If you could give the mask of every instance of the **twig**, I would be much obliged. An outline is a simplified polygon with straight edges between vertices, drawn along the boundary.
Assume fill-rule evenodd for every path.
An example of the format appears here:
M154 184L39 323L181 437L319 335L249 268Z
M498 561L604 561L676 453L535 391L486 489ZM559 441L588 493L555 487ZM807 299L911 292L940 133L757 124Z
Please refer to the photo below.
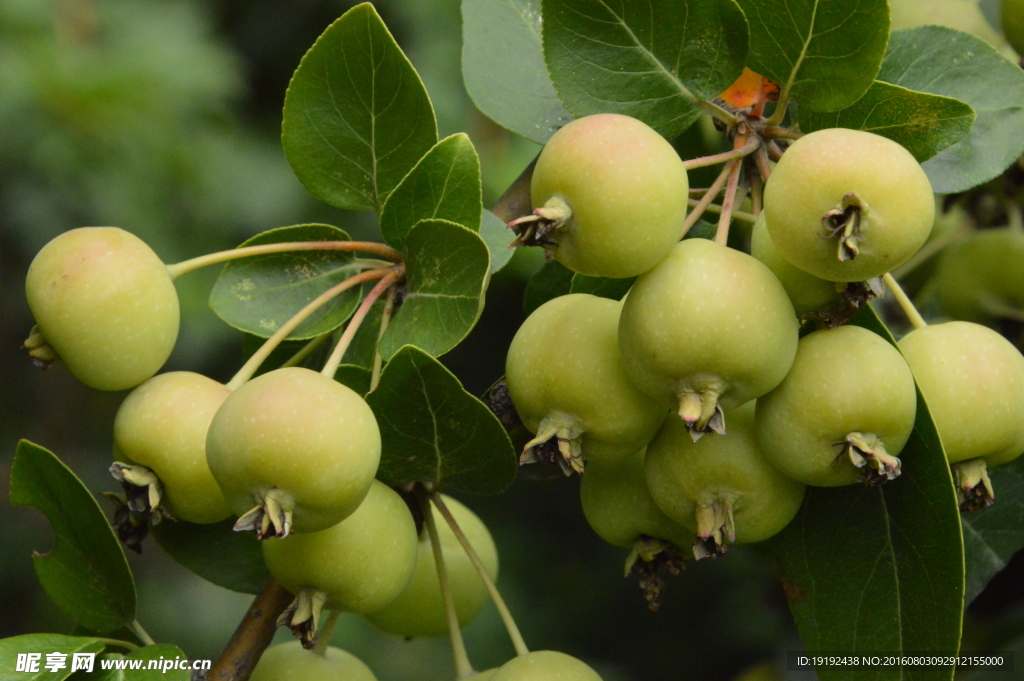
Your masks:
M206 266L241 258L274 253L315 250L360 251L374 254L392 262L402 262L402 254L385 244L373 242L333 241L311 241L309 242L288 242L250 246L204 255L174 264L166 265L173 279Z
M293 600L293 596L271 578L256 597L223 651L206 676L208 681L247 681L263 652L271 642L276 629L276 622L279 616Z
M727 181L732 166L737 161L730 161L720 173L712 185L700 200L695 205L693 209L686 218L679 237L681 239L685 236L718 194Z
M928 325L891 273L887 273L882 276L883 281L893 293L897 302L915 329L919 329Z

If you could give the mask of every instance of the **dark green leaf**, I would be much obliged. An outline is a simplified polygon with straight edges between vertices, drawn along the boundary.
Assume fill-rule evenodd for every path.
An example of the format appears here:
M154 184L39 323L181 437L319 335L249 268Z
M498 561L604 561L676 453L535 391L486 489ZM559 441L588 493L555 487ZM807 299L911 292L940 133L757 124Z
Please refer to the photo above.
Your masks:
M433 108L421 80L370 3L355 6L327 28L303 58L290 83L286 94L282 127L282 142L286 156L297 177L312 194L332 205L351 210L373 209L379 212L386 198L413 166L438 140Z
M351 251L313 250L258 255L227 262L211 293L209 304L216 314L228 324L238 329L263 338L270 336L296 313L328 289L369 268L364 262L357 261ZM342 293L316 311L289 335L289 339L308 339L337 328L354 312L360 297L360 288L356 287ZM349 241L349 235L342 230L328 225L312 224L279 228L262 233L244 242L240 247L275 243L309 241Z
M584 293L616 300L622 300L631 287L636 277L617 279L585 276L578 273L572 276L570 293Z
M911 438L902 452L903 470L901 477L877 487L810 488L797 518L772 541L786 588L791 609L808 652L910 652L929 651L952 656L959 648L963 602L963 553L956 498L948 465L924 399L918 394L918 416ZM952 679L953 668L898 666L879 668L817 667L821 681L869 679L878 681ZM893 341L891 336L870 307L864 307L853 321Z
M402 303L381 339L379 348L383 358L388 359L404 345L414 345L435 356L440 356L453 348L465 338L476 323L483 309L485 293L490 275L490 258L487 245L477 233L445 220L422 220L410 231L405 240L406 290Z
M940 26L925 26L917 28L894 31L878 79L919 91L958 99L973 107L977 117L969 134L961 141L922 164L936 193L952 193L966 190L998 176L1024 152L1024 70L1002 56L987 42L969 34Z
M717 232L717 226L701 218L697 220L684 237L684 239L701 238L713 240Z
M24 635L0 639L0 681L59 681L71 675L73 653L98 653L104 649L105 643L94 637L83 637L44 633ZM36 653L41 655L38 667L39 671L35 673L16 672L18 655ZM45 667L48 653L60 653L66 655L66 667L56 672L48 671Z
M524 312L528 315L546 302L559 296L568 294L571 290L574 273L556 260L552 260L545 263L532 277L525 288L523 306Z
M386 296L382 296L371 307L356 333L343 358L344 364L362 367L368 369L372 368L376 353ZM340 339L340 332L328 343L331 348Z
M103 655L104 659L114 661L126 661L121 664L131 665L133 661L141 661L140 668L132 670L117 669L101 670L101 660L97 659L93 674L78 673L73 677L74 681L189 681L189 671L182 669L175 669L170 666L175 661L188 659L184 652L175 646L166 644L158 644L144 647L125 655L115 653ZM151 660L159 666L152 669L146 668ZM162 669L166 663L167 671Z
M975 113L969 105L955 99L918 92L877 80L862 98L848 108L835 112L816 112L806 109L800 111L801 130L807 132L828 128L840 127L866 131L886 137L902 145L921 163L960 141L968 134L975 119Z
M379 386L366 399L376 415L381 432L382 454L378 477L386 483L397 486L410 482L430 482L441 488L477 494L496 494L505 490L514 480L518 466L516 455L501 423L483 402L464 390L458 379L430 355L415 347L407 346L397 352L384 369Z
M501 126L543 145L556 130L573 119L559 100L545 68L541 43L541 21L540 0L462 0L463 36L462 69L466 89L477 108Z
M353 390L359 394L364 396L369 392L371 381L371 370L365 367L348 364L341 364L335 374L335 379Z
M459 224L473 231L479 231L482 208L482 193L479 158L472 143L463 132L440 141L424 156L394 190L384 204L380 219L380 230L384 241L395 248L401 249L407 232L420 220L434 218L447 220Z
M264 562L261 548L253 533L233 532L234 518L212 524L197 524L180 521L164 521L152 527L151 531L156 541L171 558L204 579L219 586L235 591L256 594L270 577Z
M996 497L995 504L985 509L961 514L965 548L966 570L966 589L965 602L969 604L982 591L993 576L1005 567L1014 554L1024 547L1024 456L1010 463L991 469L989 473Z
M735 0L608 0L596 3L590 0L542 0L544 54L551 77L563 103L576 117L608 111L637 117L670 139L690 127L702 110L697 102L715 97L730 86L742 73L748 51L747 23Z
M136 605L135 584L124 553L97 501L74 473L49 451L23 439L18 445L11 472L10 499L12 504L35 507L47 516L54 530L55 546L49 553L32 555L35 571L48 596L66 614L84 627L97 632L110 632L134 620Z
M890 26L887 0L738 0L746 15L750 28L750 57L747 65L753 70L775 81L804 107L824 111L835 111L852 105L868 90L875 78L885 52Z
M481 222L480 235L488 246L491 258L491 270L492 274L502 269L512 258L516 251L510 245L514 236L501 219L489 211L484 211Z
M1021 663L1024 658L1024 635L1019 637L1004 644L999 647L999 652L1010 654L1002 655L1003 659L1002 664L976 667L960 677L961 681L1008 681L1020 677Z

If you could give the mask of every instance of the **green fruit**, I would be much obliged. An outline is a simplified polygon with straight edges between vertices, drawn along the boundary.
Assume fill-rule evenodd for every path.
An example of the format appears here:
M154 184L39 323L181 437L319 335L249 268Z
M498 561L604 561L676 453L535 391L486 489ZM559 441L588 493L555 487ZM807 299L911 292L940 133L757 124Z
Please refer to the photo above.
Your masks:
M553 135L539 156L532 176L531 192L535 215L512 223L519 234L518 242L545 246L559 262L572 270L589 276L621 278L634 276L654 267L679 239L688 206L688 179L683 163L671 145L654 130L634 118L617 114L597 114L572 121Z
M150 379L130 393L121 406L114 421L114 448L116 459L147 467L158 476L162 490L162 504L175 519L196 523L213 523L226 519L232 512L210 470L206 455L206 437L211 422L220 406L231 393L225 386L204 376L189 372L169 372Z
M934 277L937 297L944 312L955 319L984 323L1000 318L1024 319L1024 268L1020 267L1024 259L1024 232L1011 228L998 228L977 231L964 240L947 248L939 260Z
M271 574L285 589L298 596L303 590L323 592L328 596L322 606L328 609L363 614L377 611L391 603L403 592L412 576L417 554L416 525L407 504L397 493L379 481L374 481L366 498L356 511L344 520L326 530L304 534L296 534L262 543L264 559Z
M207 457L210 469L235 513L242 516L236 529L256 529L265 537L270 528L263 518L268 518L276 536L286 536L290 532L315 532L333 526L353 513L366 496L377 470L382 445L375 416L363 399L351 389L310 369L286 368L269 372L246 383L227 398L212 421L207 438Z
M626 457L643 448L657 432L666 415L665 407L636 388L627 378L619 352L618 333L621 302L585 294L570 294L550 300L532 313L519 329L510 346L506 363L506 378L510 396L524 425L538 436L527 445L526 458L530 460L531 448L556 436L566 461L582 471L582 457L595 461Z
M1019 54L1024 54L1024 0L1001 0L1001 24L1006 39Z
M798 316L839 303L841 299L834 282L826 281L807 273L793 265L778 251L770 237L765 216L762 211L753 227L751 239L751 255L766 265L780 281L787 293Z
M624 302L619 325L619 344L626 373L637 388L675 408L697 438L705 431L724 432L724 413L768 392L781 382L792 364L797 349L799 324L784 288L768 268L753 257L707 240L694 238L680 242L659 266L638 278Z
M405 590L388 606L366 617L373 625L384 632L404 637L441 637L450 635L430 539L425 527L420 536L413 576ZM439 512L433 508L433 515L438 531L448 578L460 626L466 626L476 615L488 600L489 595L486 588L461 545ZM486 526L473 512L454 499L443 495L443 500L477 554L491 578L496 580L498 571L498 558L496 546Z
M880 276L897 268L914 255L927 239L933 225L935 205L929 180L913 156L897 143L872 133L838 128L813 132L801 138L786 151L765 186L764 209L772 241L783 255L797 267L821 279L839 282L858 282Z
M601 677L585 663L571 656L556 651L535 651L525 655L517 656L498 669L489 681L601 681Z
M682 421L669 418L647 450L645 474L652 498L665 514L674 521L696 531L701 540L694 544L694 555L699 558L724 551L724 542L751 543L770 538L783 529L797 513L802 502L805 486L781 473L768 462L758 444L755 431L754 408L752 402L730 413L730 431L727 437L709 437L693 443Z
M374 674L363 662L350 653L334 647L328 647L323 655L313 651L305 650L299 641L292 641L270 647L263 654L250 677L250 681L376 681Z
M756 431L762 452L777 469L797 481L813 486L835 486L851 484L864 476L873 481L892 479L899 475L901 462L897 458L912 432L916 414L916 390L911 370L898 350L877 334L857 326L843 326L830 330L817 331L801 339L795 361L789 374L776 389L756 401Z
M26 293L30 309L44 338L76 377L88 386L103 390L121 390L135 387L154 375L167 360L175 344L179 325L179 306L176 290L166 267L155 253L140 239L121 229L109 227L91 227L70 230L50 241L35 257L27 274Z

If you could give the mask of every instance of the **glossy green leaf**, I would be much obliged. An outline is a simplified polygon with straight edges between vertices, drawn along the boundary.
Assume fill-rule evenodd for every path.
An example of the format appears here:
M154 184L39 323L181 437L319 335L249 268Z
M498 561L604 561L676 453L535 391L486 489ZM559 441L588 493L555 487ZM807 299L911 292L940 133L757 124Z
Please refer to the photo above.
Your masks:
M592 277L576 273L572 276L570 293L584 293L620 301L629 291L636 277L620 279Z
M528 315L546 302L552 299L570 293L574 275L573 272L557 261L553 260L547 262L531 277L525 289L523 306L524 312Z
M962 140L922 164L936 193L951 193L964 191L999 175L1024 152L1024 70L1001 55L988 43L970 34L939 26L925 26L917 28L894 31L878 79L922 92L956 98L971 106L977 115L971 132Z
M47 553L32 555L35 571L47 595L67 615L86 628L102 633L117 629L135 619L136 597L134 580L123 550L97 501L76 475L51 452L23 439L18 445L11 470L10 499L12 504L35 507L48 517L55 535L55 547Z
M462 68L466 90L478 109L500 125L539 144L544 144L557 129L571 121L572 117L559 100L544 64L541 41L541 19L540 0L462 0L463 35Z
M371 377L371 369L361 366L350 364L341 364L335 374L334 379L352 389L360 395L365 395L370 391Z
M993 576L1007 565L1014 554L1024 548L1024 456L989 471L996 497L995 503L990 507L961 515L964 539L966 567L966 587L965 602L969 604L985 587Z
M822 111L833 111L849 107L865 93L874 81L886 49L890 25L887 0L738 0L745 13L750 29L750 55L747 66L777 83L804 107Z
M904 465L901 477L877 487L808 488L804 503L796 518L772 542L794 618L808 652L914 652L931 651L952 656L959 648L963 610L964 567L959 515L950 472L927 406L919 393L917 418L911 438L900 455ZM895 666L885 667L819 666L817 672L821 681L857 680L904 681L952 679L954 668ZM852 321L894 341L870 307L864 307Z
M374 412L381 430L382 452L378 478L395 487L410 482L429 482L440 488L478 494L497 494L505 490L515 479L518 463L512 444L501 423L483 402L464 390L459 380L433 357L416 347L405 346L395 354L384 369L378 388L368 395L367 401Z
M151 532L155 540L171 558L205 580L217 585L234 591L253 594L258 593L270 576L264 562L261 548L253 533L233 531L234 518L217 523L209 524L197 524L180 521L164 521L152 527Z
M491 212L484 210L480 228L480 235L487 245L490 253L492 274L502 269L512 258L516 251L510 245L514 236L503 221Z
M44 633L23 635L0 639L0 681L58 681L70 677L74 653L98 653L104 649L105 644L97 638ZM37 672L16 671L18 654L40 654ZM47 656L50 652L66 655L64 668L56 671L46 670Z
M210 294L209 305L221 319L235 328L263 338L269 337L295 314L329 288L369 268L349 251L316 250L267 254L238 259L227 263ZM360 288L356 287L342 293L316 311L289 335L289 339L308 339L337 328L354 312L360 297ZM240 247L276 243L306 241L347 241L351 239L345 231L328 225L312 224L279 228L262 233L244 242Z
M467 134L459 133L442 140L423 157L388 197L381 212L380 229L383 241L397 249L401 249L408 231L420 220L437 218L457 223L473 231L479 231L482 208L482 192L479 157Z
M800 112L801 130L805 132L838 127L868 131L888 138L904 146L921 163L963 139L970 131L976 117L972 108L960 100L918 92L877 80L862 98L850 107L834 112L817 112L805 109Z
M184 652L175 646L166 644L157 644L143 647L126 655L118 653L109 653L101 656L113 666L120 664L127 668L102 670L102 660L97 659L93 674L78 673L73 677L74 681L189 681L190 677L188 670L171 668L170 664L180 660L188 660ZM147 667L151 661L159 666L151 669ZM139 664L139 669L131 669L132 664ZM167 665L167 671L163 670L163 665Z
M487 245L478 234L460 225L442 220L422 220L410 231L405 240L406 285L404 299L380 341L379 349L385 359L391 358L403 345L414 345L435 356L440 356L453 348L466 337L482 313L485 293L490 275L490 257Z
M437 129L432 104L418 75L370 3L356 5L327 28L303 58L290 83L285 98L281 138L285 154L295 174L312 194L335 207L355 210L366 209L380 210L386 198L415 164L437 141Z
M544 56L557 92L569 111L578 116L607 112L630 115L643 121L670 139L681 133L697 119L702 110L697 102L716 96L729 87L742 73L748 51L747 23L735 0L542 0Z

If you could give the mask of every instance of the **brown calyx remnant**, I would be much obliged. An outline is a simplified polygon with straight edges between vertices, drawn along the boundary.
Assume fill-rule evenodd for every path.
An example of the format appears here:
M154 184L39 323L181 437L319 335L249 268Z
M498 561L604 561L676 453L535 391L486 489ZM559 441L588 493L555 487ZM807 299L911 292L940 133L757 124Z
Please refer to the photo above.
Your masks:
M955 463L952 467L956 485L960 511L965 512L975 511L990 506L994 503L994 491L987 470L987 465L983 457Z
M251 509L241 516L233 527L233 531L256 531L259 541L269 537L285 538L290 534L293 518L294 501L291 496L279 489L274 488L257 494L258 505Z
M724 554L727 549L726 540L730 543L735 542L735 528L732 505L732 500L724 497L718 497L709 503L698 504L696 511L697 535L693 547L694 556L698 560L709 557L713 558Z
M148 533L148 526L157 524L164 519L174 519L171 515L161 504L163 488L158 476L150 469L143 466L114 462L109 469L110 473L121 485L125 492L124 496L105 492L104 495L114 503L115 509L112 525L119 539L129 548L141 554L141 543Z
M557 197L552 197L541 207L536 209L530 214L511 221L508 225L516 234L515 240L510 244L510 248L525 246L543 246L548 253L558 245L555 234L559 227L571 218L572 212L569 206L561 199Z
M583 474L585 465L582 453L582 440L583 430L572 417L558 413L552 413L542 420L534 438L526 443L519 461L520 465L535 463L550 463L554 457L566 476L570 476L574 471ZM559 456L552 457L551 442L557 449Z
M277 620L277 626L288 626L300 641L303 647L308 650L315 646L319 629L321 615L328 598L328 593L316 589L306 588L299 591L294 600L282 613Z
M839 261L844 262L855 259L858 254L863 224L868 207L855 193L849 193L844 196L837 207L829 211L823 216L821 221L826 233L824 238L835 238L839 240L837 255Z
M625 563L625 577L633 573L639 577L639 584L650 612L656 612L659 608L666 586L666 577L679 575L686 566L686 561L680 549L669 542L642 534L635 544Z
M35 365L44 370L60 359L53 347L49 345L38 326L36 325L31 328L29 337L24 341L23 346L28 352Z
M840 302L828 306L819 310L808 312L801 316L801 322L809 319L818 320L825 329L833 329L843 325L853 318L860 309L870 301L874 299L880 299L884 297L884 287L881 277L877 277L861 282L837 283L836 287L842 298Z
M861 470L860 481L866 486L876 486L896 478L901 474L901 462L899 458L888 454L883 442L875 434L869 433L851 432L841 441L833 444L842 448L836 462L845 457L855 466Z
M710 385L697 389L687 387L680 389L678 414L685 424L694 444L705 434L713 433L721 435L726 435L724 412L718 402L724 387L719 381L712 381Z

